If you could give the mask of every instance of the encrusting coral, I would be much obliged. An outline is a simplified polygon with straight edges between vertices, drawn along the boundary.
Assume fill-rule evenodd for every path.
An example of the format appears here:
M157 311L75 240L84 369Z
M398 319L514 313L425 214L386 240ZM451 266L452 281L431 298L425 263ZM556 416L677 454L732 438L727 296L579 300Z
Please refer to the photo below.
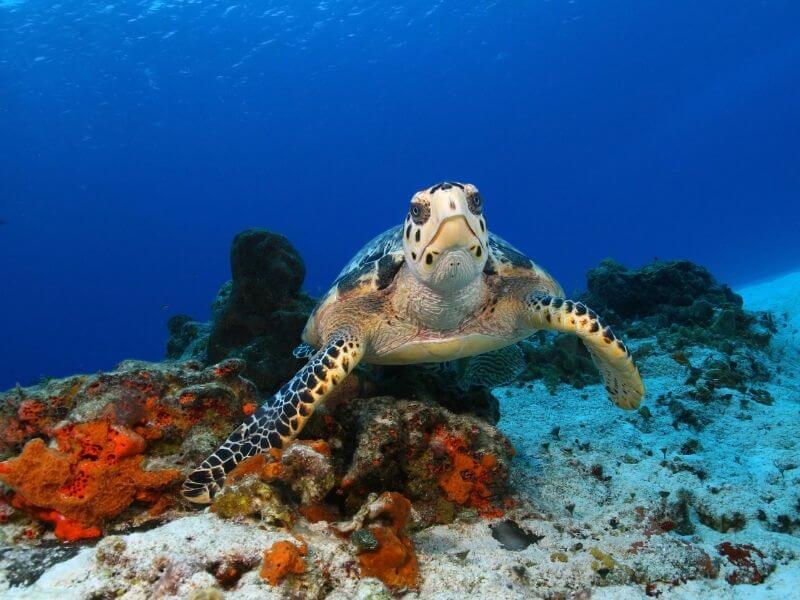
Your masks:
M729 565L726 580L731 584L761 584L776 566L765 557L764 553L750 544L742 544L736 545L727 541L719 544L716 548L720 556L724 557Z

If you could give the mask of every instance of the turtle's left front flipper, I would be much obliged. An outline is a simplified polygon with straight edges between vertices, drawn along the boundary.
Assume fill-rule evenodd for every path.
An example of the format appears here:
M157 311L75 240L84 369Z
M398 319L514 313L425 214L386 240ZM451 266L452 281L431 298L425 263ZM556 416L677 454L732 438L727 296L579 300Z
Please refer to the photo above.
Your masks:
M526 300L524 320L531 328L553 330L576 335L583 341L603 377L606 389L612 401L618 406L625 409L634 409L638 407L645 393L644 386L638 370L624 342L616 337L610 328L603 324L597 314L581 303L541 293L531 293Z
M333 335L326 345L313 355L304 367L272 397L234 431L222 445L188 476L182 487L182 495L191 502L199 504L209 504L217 492L223 487L226 475L246 458L275 449L284 448L300 431L314 410L351 371L363 357L365 343L357 333L349 329Z

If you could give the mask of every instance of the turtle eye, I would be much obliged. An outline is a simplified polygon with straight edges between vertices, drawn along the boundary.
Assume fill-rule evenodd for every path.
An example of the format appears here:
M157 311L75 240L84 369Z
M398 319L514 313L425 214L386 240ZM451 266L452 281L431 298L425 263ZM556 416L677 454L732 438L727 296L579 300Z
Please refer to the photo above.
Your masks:
M482 198L477 192L468 197L468 206L470 210L473 214L478 215L482 214L483 207L483 203Z
M430 209L428 205L420 202L412 202L410 207L409 212L414 223L418 225L423 225L427 221L430 216Z

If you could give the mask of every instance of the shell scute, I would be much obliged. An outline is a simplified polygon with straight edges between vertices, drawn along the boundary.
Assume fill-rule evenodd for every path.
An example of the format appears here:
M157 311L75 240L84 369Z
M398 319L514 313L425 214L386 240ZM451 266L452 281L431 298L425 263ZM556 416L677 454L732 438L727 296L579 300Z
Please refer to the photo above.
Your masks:
M489 233L489 257L486 265L485 270L494 273L501 273L509 268L534 269L535 265L530 259L510 244L495 234Z
M343 269L334 283L332 291L336 291L338 295L362 292L367 293L384 289L389 286L404 262L402 242L402 226L396 226L378 236L365 245Z
M535 279L543 284L543 289L551 289L553 293L563 294L563 290L550 274L509 243L497 235L489 233L489 255L483 272L488 276L494 276L514 278L519 277Z

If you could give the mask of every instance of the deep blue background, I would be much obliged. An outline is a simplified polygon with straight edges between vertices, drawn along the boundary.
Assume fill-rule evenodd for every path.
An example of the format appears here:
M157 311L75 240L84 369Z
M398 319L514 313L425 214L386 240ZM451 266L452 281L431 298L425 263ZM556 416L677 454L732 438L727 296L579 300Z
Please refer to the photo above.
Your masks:
M50 375L108 368L124 357L162 358L167 316L181 311L204 319L218 286L228 277L228 247L235 232L258 225L285 233L307 259L309 292L320 293L362 243L403 218L411 193L444 178L474 182L483 192L490 227L535 258L571 290L582 285L585 271L608 255L635 267L653 258L687 257L709 266L720 279L736 284L799 266L800 4L794 1L653 1L419 2L121 2L0 0L0 220L0 346L0 388Z

